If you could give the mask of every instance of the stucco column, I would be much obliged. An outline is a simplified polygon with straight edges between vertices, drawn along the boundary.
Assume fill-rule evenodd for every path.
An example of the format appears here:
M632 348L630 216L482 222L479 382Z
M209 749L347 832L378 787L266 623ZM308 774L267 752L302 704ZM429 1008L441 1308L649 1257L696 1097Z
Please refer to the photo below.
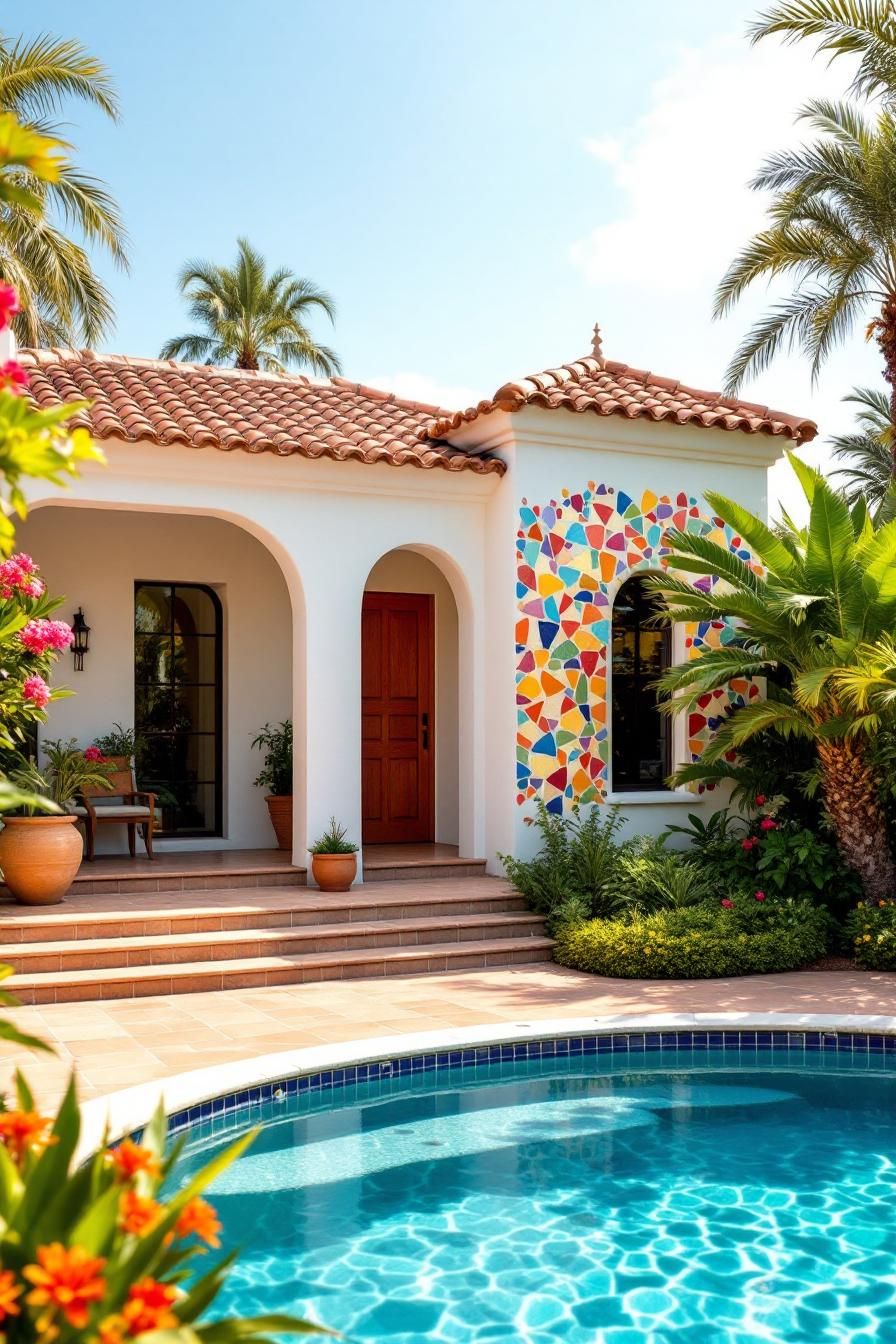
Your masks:
M295 766L304 772L303 791L307 819L305 845L313 843L327 827L332 816L346 828L348 837L360 846L361 832L360 615L361 592L355 575L334 570L325 576L307 576L303 662L295 663L296 699L302 699L304 712L304 742L296 735ZM295 863L308 863L307 853L295 855Z

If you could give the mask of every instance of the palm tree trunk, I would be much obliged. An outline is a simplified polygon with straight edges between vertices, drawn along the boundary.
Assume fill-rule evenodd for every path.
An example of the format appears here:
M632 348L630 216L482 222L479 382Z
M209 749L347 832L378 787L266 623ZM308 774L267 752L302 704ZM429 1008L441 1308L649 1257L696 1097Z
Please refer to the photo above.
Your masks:
M873 330L876 336L884 361L883 375L890 387L890 413L891 433L892 475L896 480L896 296L891 296L882 304L880 316L873 325Z
M846 864L856 872L861 880L866 899L877 900L893 896L896 891L896 868L890 848L884 812L880 802L877 779L858 742L851 739L821 741L818 745L825 804L836 834L839 849Z

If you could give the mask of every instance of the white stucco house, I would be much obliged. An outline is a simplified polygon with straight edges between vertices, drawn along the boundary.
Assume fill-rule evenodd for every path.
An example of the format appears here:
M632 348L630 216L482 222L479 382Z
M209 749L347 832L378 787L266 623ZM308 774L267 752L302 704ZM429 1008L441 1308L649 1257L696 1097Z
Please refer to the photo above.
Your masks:
M814 437L813 423L604 359L597 337L588 355L505 386L470 410L453 413L342 379L282 376L70 350L20 351L37 404L89 399L79 418L103 446L108 465L88 467L68 491L46 490L19 531L19 547L35 556L68 621L80 607L92 633L82 672L63 657L58 678L78 693L53 705L47 736L74 736L85 746L117 722L141 734L140 783L167 798L156 849L265 848L274 842L250 743L261 725L291 717L295 728L294 824L296 864L334 814L363 845L443 843L497 866L497 852L527 853L534 839L524 822L539 795L557 812L578 801L622 800L631 830L660 830L680 802L708 808L712 800L669 792L663 781L671 765L699 751L718 705L670 730L660 724L649 683L660 663L717 636L712 630L647 631L637 574L658 563L665 525L720 532L702 497L712 487L764 513L768 470L784 450Z

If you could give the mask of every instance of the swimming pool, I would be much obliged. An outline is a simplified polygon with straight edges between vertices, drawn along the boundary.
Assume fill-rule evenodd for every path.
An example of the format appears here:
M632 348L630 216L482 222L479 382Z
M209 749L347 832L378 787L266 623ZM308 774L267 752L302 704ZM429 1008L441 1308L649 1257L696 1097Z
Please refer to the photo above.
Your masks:
M517 1340L540 1344L739 1344L745 1340L882 1342L896 1339L896 1054L879 1038L755 1033L689 1034L684 1044L655 1037L595 1038L594 1049L516 1046L372 1066L272 1090L284 1094L250 1109L223 1109L190 1128L181 1177L252 1122L264 1125L252 1149L212 1187L228 1245L245 1247L220 1302L221 1312L295 1310L367 1344Z

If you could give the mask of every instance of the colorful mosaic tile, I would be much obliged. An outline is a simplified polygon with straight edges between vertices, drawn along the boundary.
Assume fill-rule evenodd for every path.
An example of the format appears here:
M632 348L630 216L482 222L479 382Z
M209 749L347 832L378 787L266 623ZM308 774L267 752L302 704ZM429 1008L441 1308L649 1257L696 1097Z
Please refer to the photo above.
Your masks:
M584 490L541 505L522 500L517 545L517 800L520 805L539 794L551 812L561 813L566 804L602 801L608 788L610 751L607 697L607 664L613 601L622 581L637 571L666 565L663 532L672 527L702 535L723 544L752 565L750 551L720 518L703 515L695 498L680 492L674 499L645 491L638 500L607 485L590 482ZM758 694L758 687L745 680L702 698L688 725L688 749L696 760L728 708ZM685 644L692 654L728 641L733 635L723 622L704 622L687 627ZM700 578L694 585L708 587L712 580Z

